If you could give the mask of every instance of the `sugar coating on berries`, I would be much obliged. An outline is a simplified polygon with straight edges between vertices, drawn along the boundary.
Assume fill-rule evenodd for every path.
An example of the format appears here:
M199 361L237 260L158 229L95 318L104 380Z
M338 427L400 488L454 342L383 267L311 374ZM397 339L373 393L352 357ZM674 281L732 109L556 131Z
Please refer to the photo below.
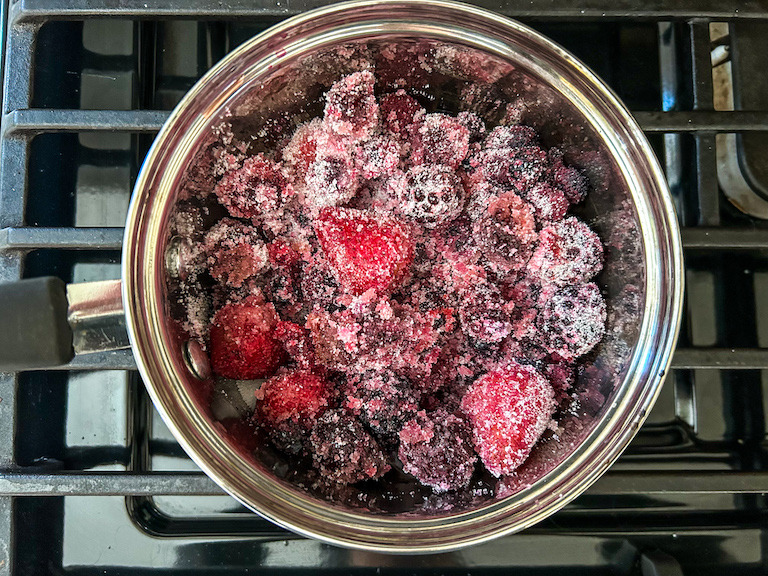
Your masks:
M538 320L538 325L541 342L547 351L560 357L567 361L571 361L587 353L602 339L605 330L606 306L599 289L594 283L567 286L560 289L551 296L544 305Z
M424 109L414 98L410 96L403 90L399 90L396 92L383 96L380 103L380 110L382 122L385 129L400 136L406 136L417 128L417 118L424 115Z
M224 218L216 224L205 234L203 242L203 249L207 257L207 267L210 274L214 279L234 288L239 288L245 280L254 276L269 267L269 253L257 230L253 227L231 218Z
M282 209L284 204L293 193L278 164L260 154L253 157L247 158L239 168L229 171L223 176L214 189L214 193L233 217L250 219L257 223L266 215L274 215Z
M310 436L313 460L321 474L331 481L348 484L380 477L390 469L387 459L378 444L366 430L358 419L341 409L327 410L315 423Z
M455 170L467 156L469 149L469 130L455 118L442 114L435 113L425 115L414 137L412 154L414 164L438 164L446 166Z
M474 446L486 468L496 477L511 473L523 463L550 421L555 407L553 388L545 378L532 367L513 362L509 362L484 375L471 386L462 401L461 408L471 422Z
M555 405L570 403L581 358L596 347L605 333L606 309L598 287L588 282L602 269L602 243L585 223L567 213L570 206L582 200L589 186L583 171L565 162L561 150L544 148L534 128L511 124L522 117L509 107L501 127L490 123L504 111L466 98L486 96L467 90L458 115L432 112L444 104L430 99L423 50L384 48L369 55L366 65L387 65L386 75L364 70L339 79L327 90L323 114L288 130L288 118L268 145L277 124L247 138L241 122L223 123L219 136L184 183L184 212L174 216L174 231L194 246L195 270L181 283L179 304L191 317L182 327L208 347L215 377L242 380L267 379L257 393L256 406L239 441L252 452L255 440L265 438L288 459L301 458L314 468L311 482L348 484L378 479L393 466L437 493L467 489L482 465L495 476L513 473L526 458L551 419Z
M278 321L278 316L272 304L254 304L247 300L241 303L230 304L219 309L213 317L210 331L211 359L213 371L222 377L240 380L248 380L268 377L273 374L284 360L285 353L281 345L273 336L273 330Z
M420 222L427 228L432 228L451 221L458 217L463 208L465 200L465 192L461 181L454 171L446 166L429 164L412 167L406 175L406 181L401 200L398 204L398 211L405 216Z
M539 243L528 264L529 273L543 283L561 286L578 283L593 278L603 267L603 247L599 237L583 222L574 217L568 217L542 229L539 235Z
M418 402L409 381L387 370L369 371L359 375L354 375L349 378L343 405L351 412L359 416L360 420L369 427L378 440L385 443L393 443L404 423L414 417L419 408Z
M413 247L409 227L396 219L352 209L327 209L321 212L315 223L315 230L324 253L340 284L353 294L361 294L371 289L379 293L385 293L397 285L407 272L413 256Z
M354 73L341 79L333 85L326 95L326 103L324 113L324 123L337 134L357 139L362 139L371 134L378 124L379 114L379 106L373 94L375 79L371 71L363 71Z
M414 476L423 484L430 487L437 493L460 489L468 485L474 472L477 458L474 452L469 426L462 418L443 409L438 409L432 413L420 412L403 426L399 433L400 442L398 456L403 464L403 470Z

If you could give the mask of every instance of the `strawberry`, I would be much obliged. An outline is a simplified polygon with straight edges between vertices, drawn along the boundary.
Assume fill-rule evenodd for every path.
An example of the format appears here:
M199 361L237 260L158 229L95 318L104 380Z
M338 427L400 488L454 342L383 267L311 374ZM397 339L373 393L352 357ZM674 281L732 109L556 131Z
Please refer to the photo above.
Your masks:
M318 416L328 408L332 389L329 383L322 377L312 372L300 369L284 369L265 382L255 393L258 401L256 410L262 423L276 426L288 419L301 424L307 430L311 428Z
M461 407L473 426L473 439L476 450L487 469L497 477L511 472L522 464L545 429L552 416L555 406L553 389L550 383L532 367L511 361L482 376L471 386L462 400Z
M262 378L271 376L285 359L285 352L280 344L272 335L279 318L272 304L256 304L251 298L241 302L225 305L214 315L210 332L211 360L213 370L221 377L243 380Z
M339 208L324 208L315 223L315 230L324 253L339 282L348 292L359 295L373 288L377 294L383 294L397 286L407 272L413 258L413 245L409 228L395 218L371 214L360 210Z

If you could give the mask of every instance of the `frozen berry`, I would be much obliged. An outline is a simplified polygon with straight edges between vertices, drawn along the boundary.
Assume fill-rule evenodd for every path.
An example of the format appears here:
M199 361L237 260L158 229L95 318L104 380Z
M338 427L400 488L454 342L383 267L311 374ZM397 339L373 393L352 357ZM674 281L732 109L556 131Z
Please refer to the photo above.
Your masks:
M535 130L529 126L519 125L513 125L509 126L498 126L492 130L486 139L484 144L487 149L516 149L538 144L538 138Z
M375 82L373 74L368 70L351 74L334 83L326 96L326 104L324 112L324 121L335 133L357 139L362 139L370 135L378 124L379 108L373 93Z
M276 238L266 246L270 262L275 266L280 266L291 267L298 264L301 259L301 255L297 251L289 242L280 238Z
M398 211L403 215L418 221L428 228L432 228L451 221L458 217L464 207L465 195L461 181L453 170L445 166L428 164L413 167L406 175L406 182L401 201L398 205Z
M440 493L461 488L468 485L474 472L477 459L473 450L469 426L463 419L442 409L429 414L421 411L403 427L399 434L400 443L398 455L403 464L403 470L417 478L422 484L432 487L435 492Z
M414 138L412 156L413 164L438 164L446 166L455 170L467 156L469 148L469 130L456 119L445 114L426 114Z
M312 261L303 268L300 282L301 290L306 307L310 310L315 308L334 309L340 290L339 284L335 277L328 263L321 253L314 257Z
M392 444L403 424L414 416L419 408L409 382L389 371L369 371L362 374L351 377L347 384L347 389L345 403L346 408L358 416L371 430L378 439L386 444Z
M539 243L528 264L528 269L532 276L547 284L554 284L560 286L577 283L590 279L602 269L603 257L603 248L599 237L583 222L574 217L568 217L543 228L539 234Z
M489 149L483 152L481 157L482 167L482 173L489 182L507 189L512 189L523 192L535 183L544 175L547 165L547 154L537 146L526 146L519 148L499 148Z
M553 389L547 380L533 368L513 362L508 362L483 376L470 387L460 405L472 424L474 446L486 468L496 477L511 473L523 463L550 421L555 406Z
M534 215L531 207L513 192L507 192L490 201L486 215L474 223L473 230L478 248L491 269L496 273L504 275L524 269L533 251L537 238Z
M385 129L397 135L404 136L415 130L417 122L416 117L423 114L424 110L420 104L413 98L405 93L402 89L394 93L385 95L381 100L380 107L382 121Z
M493 284L486 283L477 285L462 294L463 304L459 309L462 331L476 342L480 344L491 344L500 342L511 333L513 326L510 314L514 305L503 300L497 288Z
M228 218L224 218L211 228L206 234L203 241L203 248L207 257L208 271L215 280L232 287L237 288L241 286L245 280L258 274L269 266L269 258L268 251L257 230L238 221Z
M345 484L349 484L364 480L378 478L390 469L385 456L378 444L365 430L360 422L350 414L342 410L327 410L315 423L310 438L313 460L320 473L330 481Z
M577 168L570 166L566 166L563 161L563 156L560 150L554 148L549 151L549 156L552 163L552 167L550 171L551 178L555 186L562 190L568 201L574 204L583 201L587 194L588 190L588 181L584 174Z
M322 131L321 120L315 119L310 122L300 125L294 133L291 139L282 152L283 160L296 176L298 180L303 181L310 166L315 161L318 143L318 138Z
M524 197L533 207L538 223L545 225L551 222L561 220L564 218L569 206L568 200L560 189L556 188L545 182L540 182L535 184L524 193Z
M568 286L559 290L550 297L544 305L538 320L539 335L543 346L551 353L556 354L568 362L589 352L602 338L605 330L606 306L599 289L594 283Z
M245 160L240 168L228 172L223 176L214 189L215 194L221 204L225 206L231 215L238 218L252 219L257 224L264 215L273 215L279 211L293 192L283 175L279 166L261 154Z
M353 294L361 294L370 289L382 294L397 286L407 272L413 257L413 245L408 228L396 219L373 215L359 210L329 208L322 211L315 223L315 230L326 257L340 284Z
M249 380L267 377L272 375L285 358L285 353L279 342L274 339L273 330L279 318L272 304L253 304L247 300L241 303L226 305L214 315L210 331L211 361L214 372L222 377L240 380Z
M385 136L377 136L368 140L359 147L357 151L357 158L361 176L365 179L373 179L392 175L398 167L400 163L400 150L398 144L390 138Z
M328 408L331 391L330 384L323 378L309 371L298 369L284 370L269 379L256 391L257 403L257 410L262 422L272 425L276 425L286 420L292 420L300 423L307 428L311 428L314 421Z
M309 337L309 333L303 328L296 323L285 321L279 321L276 325L273 332L273 336L283 347L292 360L298 365L305 369L309 369L313 368L315 364L314 353Z
M484 121L475 113L467 111L462 111L457 116L457 120L468 129L470 142L478 142L486 135L486 127Z
M304 192L306 202L312 207L316 209L344 204L353 198L358 191L359 183L359 174L353 159L346 151L337 149L326 149L317 154L316 158L309 166L305 178L306 186Z

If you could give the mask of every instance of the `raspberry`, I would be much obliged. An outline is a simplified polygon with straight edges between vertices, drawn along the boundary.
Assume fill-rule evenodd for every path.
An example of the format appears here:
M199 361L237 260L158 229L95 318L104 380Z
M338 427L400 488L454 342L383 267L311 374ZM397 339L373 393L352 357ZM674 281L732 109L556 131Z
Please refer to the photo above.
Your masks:
M400 136L404 136L415 131L417 125L416 115L423 115L424 110L420 104L415 99L408 95L402 90L398 90L397 92L385 95L381 100L380 104L381 116L385 129Z
M547 154L537 146L526 146L519 148L495 148L485 150L481 155L482 173L488 181L505 189L512 189L523 192L539 180L545 173L547 165Z
M250 219L258 224L264 215L272 215L281 210L288 199L294 193L284 177L279 166L267 158L262 153L245 160L240 168L229 171L223 176L214 189L214 193L222 205L226 207L232 217Z
M269 267L268 252L256 229L231 218L224 218L211 228L206 234L203 241L203 249L207 257L208 270L211 276L219 282L235 288L240 287L246 279L254 276Z
M359 140L369 136L378 125L379 107L373 94L375 79L371 71L364 71L351 74L334 83L326 95L326 104L324 112L324 121L335 133Z
M467 156L469 149L469 130L454 118L443 114L426 114L413 140L413 149L412 156L414 164L438 164L446 166L455 170Z
M561 220L564 218L569 206L568 200L560 189L556 188L545 182L540 182L535 184L524 193L524 197L533 207L538 222L545 225L551 222Z
M599 289L594 283L562 287L545 303L538 320L539 335L542 344L549 353L556 354L566 361L571 361L589 352L602 338L605 332L606 306Z
M301 258L300 254L286 241L280 238L276 238L266 246L270 262L275 266L280 266L291 267L297 265Z
M538 137L535 130L529 126L519 125L513 125L511 126L498 126L492 130L484 142L485 148L490 149L517 149L536 145L538 141Z
M529 273L543 283L561 286L578 283L590 279L602 269L603 249L600 239L585 223L572 216L543 228L539 234L539 243L528 264Z
M573 204L583 201L587 194L588 190L588 181L584 174L578 169L570 166L566 166L563 162L563 154L559 149L554 148L549 151L549 156L552 166L550 172L550 176L555 186L562 190L566 198Z
M340 284L352 294L361 294L371 288L381 295L397 286L407 272L413 257L413 245L408 228L396 219L373 215L362 211L350 209L329 209L323 209L315 223L315 230L326 257Z
M473 228L478 248L492 271L503 275L520 271L524 269L532 253L537 238L533 213L529 205L512 192L507 192L490 201L486 215L474 224Z
M326 380L314 373L300 369L284 370L267 380L256 392L257 402L257 410L262 422L272 426L289 419L300 423L307 429L312 427L314 420L328 408L331 394L330 384Z
M378 478L390 469L385 456L378 444L365 430L360 422L351 415L339 409L326 411L315 423L310 436L313 461L319 472L330 481L345 484L349 484L364 480Z
M320 119L315 119L310 122L300 125L294 133L290 141L283 150L282 155L286 165L290 167L298 180L303 181L310 166L315 161L318 143L318 138L322 130Z
M361 375L351 377L347 384L347 393L344 405L351 412L359 416L362 422L366 424L380 441L386 444L392 444L404 423L416 415L418 404L408 381L389 371L369 371Z
M474 446L486 468L496 477L511 473L523 463L550 420L555 406L553 389L547 380L533 368L509 361L485 375L471 386L462 401L461 408L472 424Z
M399 147L395 141L385 136L378 136L372 138L359 147L357 151L357 160L360 167L360 173L364 179L373 179L392 175L399 165L400 161L400 151Z
M210 332L211 346L211 362L214 372L222 377L240 380L249 380L267 377L272 375L285 358L285 352L273 336L273 331L278 319L273 304L253 304L249 299L241 303L225 305L214 315Z
M424 164L410 169L406 176L406 185L401 202L398 207L400 213L415 220L422 222L425 227L432 228L451 221L458 217L464 207L465 195L461 181L453 170L445 166Z
M403 427L399 434L400 443L398 455L403 464L403 470L417 478L422 484L432 487L436 494L468 486L474 471L477 459L473 451L469 427L463 419L442 409L429 414L421 411Z
M320 208L343 204L354 198L359 186L359 174L352 157L347 152L336 150L325 150L317 154L316 158L309 166L305 179L306 188L304 192L306 200L312 208Z

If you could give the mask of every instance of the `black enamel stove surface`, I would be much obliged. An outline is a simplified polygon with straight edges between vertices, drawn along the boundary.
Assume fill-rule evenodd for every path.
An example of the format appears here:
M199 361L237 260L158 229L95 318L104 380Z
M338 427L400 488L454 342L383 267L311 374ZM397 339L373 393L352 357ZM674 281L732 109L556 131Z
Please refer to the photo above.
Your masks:
M397 557L343 550L294 536L253 515L217 489L182 452L149 403L129 352L91 355L60 369L0 375L0 576L199 574L287 573L422 574L683 574L764 573L767 569L768 459L764 448L768 405L768 226L759 217L765 199L768 65L760 54L768 53L768 2L725 0L510 0L498 4L481 0L483 6L522 20L565 46L594 69L625 101L648 134L667 173L683 230L688 284L685 320L672 371L651 417L616 466L582 497L534 529L456 553L421 557ZM133 182L154 134L177 101L208 68L240 43L279 20L315 6L309 1L218 0L19 0L3 7L3 124L0 154L0 281L53 274L68 282L118 278L122 227Z

